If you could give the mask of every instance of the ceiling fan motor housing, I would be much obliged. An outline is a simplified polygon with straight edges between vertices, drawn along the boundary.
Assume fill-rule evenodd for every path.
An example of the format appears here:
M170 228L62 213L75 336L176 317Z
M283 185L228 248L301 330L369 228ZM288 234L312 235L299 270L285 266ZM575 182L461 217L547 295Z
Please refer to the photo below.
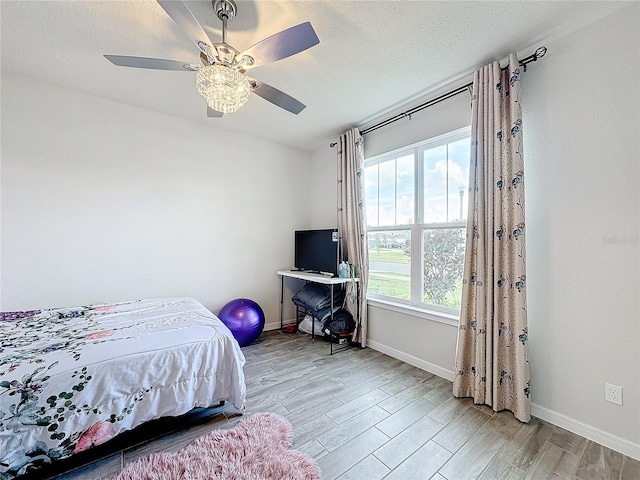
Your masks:
M236 3L232 0L216 0L214 4L214 10L218 18L222 21L232 21L235 17L237 11L237 7Z

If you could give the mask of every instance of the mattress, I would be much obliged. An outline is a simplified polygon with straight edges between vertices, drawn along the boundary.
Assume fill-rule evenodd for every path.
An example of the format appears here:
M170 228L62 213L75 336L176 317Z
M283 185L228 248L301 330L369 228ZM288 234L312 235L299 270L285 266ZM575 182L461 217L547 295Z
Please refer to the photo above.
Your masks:
M130 302L22 312L4 312L0 318L0 479L14 477L103 443L121 433L153 419L184 414L196 407L206 407L225 400L242 412L245 407L246 389L243 370L245 358L231 332L217 317L193 298L162 298Z

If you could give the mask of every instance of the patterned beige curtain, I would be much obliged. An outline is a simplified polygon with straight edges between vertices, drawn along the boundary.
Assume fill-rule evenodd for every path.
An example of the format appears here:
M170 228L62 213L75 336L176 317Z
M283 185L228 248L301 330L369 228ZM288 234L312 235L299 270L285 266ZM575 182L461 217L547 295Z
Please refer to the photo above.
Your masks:
M517 57L512 53L507 70L502 71L498 61L486 66L475 73L473 88L469 216L468 220L461 314L456 357L456 374L452 391L456 397L473 397L475 404L487 404L497 411L508 409L521 421L526 422L530 420L530 379L528 359L528 336L526 303L524 179L523 148L520 95L520 67Z
M353 128L340 136L338 147L338 226L341 239L342 251L342 257L350 264L356 266L356 274L359 279L359 285L348 284L347 307L356 320L356 328L353 335L352 340L360 343L362 347L366 347L367 325L366 294L369 265L366 232L366 222L364 202L364 140L357 128ZM359 287L359 295L355 294Z

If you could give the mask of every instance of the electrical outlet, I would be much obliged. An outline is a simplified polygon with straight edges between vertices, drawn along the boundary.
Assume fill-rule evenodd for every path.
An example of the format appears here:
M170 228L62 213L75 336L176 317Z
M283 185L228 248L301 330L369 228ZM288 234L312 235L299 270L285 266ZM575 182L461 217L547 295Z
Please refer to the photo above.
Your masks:
M605 382L605 400L618 405L622 405L622 386L613 385Z

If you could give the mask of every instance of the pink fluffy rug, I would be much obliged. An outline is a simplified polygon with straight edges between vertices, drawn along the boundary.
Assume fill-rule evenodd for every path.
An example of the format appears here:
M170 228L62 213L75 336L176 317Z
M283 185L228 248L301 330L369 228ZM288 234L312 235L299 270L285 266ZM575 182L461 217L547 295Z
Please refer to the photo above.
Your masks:
M320 480L320 470L317 464L306 454L289 449L293 433L291 425L284 417L271 413L258 413L249 416L231 429L225 430L216 430L196 440L179 452L153 454L128 465L109 480L249 480Z

